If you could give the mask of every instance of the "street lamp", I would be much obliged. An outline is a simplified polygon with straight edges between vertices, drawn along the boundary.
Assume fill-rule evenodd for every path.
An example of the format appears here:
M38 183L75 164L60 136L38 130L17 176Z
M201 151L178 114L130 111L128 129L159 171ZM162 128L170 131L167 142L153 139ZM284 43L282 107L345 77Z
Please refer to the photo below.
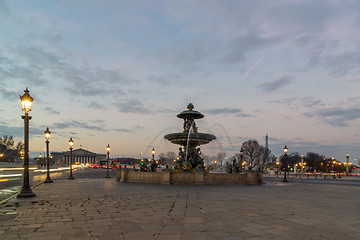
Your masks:
M106 146L107 154L107 173L105 177L106 178L110 178L109 173L109 160L110 148L109 143L107 147Z
M70 164L70 174L68 178L69 180L73 180L74 178L72 172L72 161L73 163L72 154L73 146L74 142L72 138L72 136L69 141L70 157L69 166Z
M279 161L276 161L277 170L276 173L276 178L278 178L279 172Z
M301 158L301 176L304 175L304 156L302 153Z
M244 151L242 147L240 150L240 172L242 172L243 168L242 170L243 160Z
M347 153L346 156L346 176L349 176L349 153Z
M153 147L152 152L152 158L151 171L154 172L155 172L156 165L154 157L155 155L155 150Z
M283 182L288 182L287 178L286 177L287 165L287 161L286 161L288 149L286 145L285 146L283 152L284 150L284 177L282 181Z
M25 115L21 117L24 119L24 150L25 152L24 157L24 161L23 166L24 164L23 184L21 192L17 195L18 198L33 197L37 196L32 192L32 191L30 187L29 178L29 121L33 117L29 116L29 111L31 111L32 104L34 99L30 96L28 88L23 92L25 92L20 98L22 105L22 109L25 113Z
M53 183L52 179L50 178L49 165L49 141L51 133L49 130L48 126L45 132L44 131L46 142L45 140L46 144L47 160L47 177L44 182L45 183Z
M333 175L333 179L336 179L335 173L336 171L335 172L336 161L334 159L336 158L332 157L333 163L333 168L334 174Z

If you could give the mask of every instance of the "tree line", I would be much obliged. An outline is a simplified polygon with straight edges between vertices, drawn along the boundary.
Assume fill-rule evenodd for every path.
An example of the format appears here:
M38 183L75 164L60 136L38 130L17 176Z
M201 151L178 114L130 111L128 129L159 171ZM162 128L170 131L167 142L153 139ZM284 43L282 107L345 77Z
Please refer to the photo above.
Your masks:
M21 154L24 150L24 143L20 141L16 142L14 141L13 136L4 136L0 138L0 161L12 162L17 160L17 159L21 157Z
M316 153L312 152L308 152L307 154L303 156L303 161L305 164L305 169L308 171L320 171L324 172L337 171L345 171L346 167L345 165L335 159L331 158L327 158L323 155ZM295 165L300 163L301 161L301 156L298 152L294 152L294 153L287 154L286 161L289 167L294 169ZM279 162L280 162L282 166L284 166L285 156L283 155L279 157Z
M279 160L281 169L284 167L284 155L279 156L279 158L275 157L268 148L259 144L256 140L247 140L242 143L241 148L244 151L235 154L227 159L225 152L221 152L214 156L209 156L205 155L203 156L205 163L212 165L216 164L221 166L225 166L226 162L233 163L233 160L236 160L237 164L240 164L241 159L247 163L244 166L245 170L252 171L258 170L259 171L263 171L271 164L275 166L278 159ZM323 155L313 152L309 152L303 156L303 161L305 164L305 170L310 171L321 171L325 172L336 171L345 171L346 166L335 159L327 158ZM301 155L297 152L287 154L286 161L289 169L293 169L297 163L299 170L300 168L299 163L301 163ZM168 152L159 154L159 162L162 164L172 164L177 155L173 152Z
M243 142L241 147L243 150L242 158L240 154L241 153L237 153L233 156L227 157L225 152L220 152L215 156L208 156L206 155L202 156L205 163L212 165L216 164L224 167L227 163L232 164L235 159L236 164L240 164L241 159L246 162L246 166L248 171L258 170L262 171L265 167L271 157L271 151L267 148L261 145L255 140L249 140L244 142ZM174 160L178 156L173 152L169 152L165 153L161 153L158 155L160 164L173 164Z

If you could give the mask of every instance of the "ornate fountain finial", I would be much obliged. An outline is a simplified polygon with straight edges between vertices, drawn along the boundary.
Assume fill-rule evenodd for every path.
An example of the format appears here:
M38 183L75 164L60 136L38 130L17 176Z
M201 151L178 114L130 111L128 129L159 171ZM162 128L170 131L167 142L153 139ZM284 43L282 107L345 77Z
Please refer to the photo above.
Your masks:
M187 108L190 112L191 111L194 109L194 105L191 103L190 102L187 106Z

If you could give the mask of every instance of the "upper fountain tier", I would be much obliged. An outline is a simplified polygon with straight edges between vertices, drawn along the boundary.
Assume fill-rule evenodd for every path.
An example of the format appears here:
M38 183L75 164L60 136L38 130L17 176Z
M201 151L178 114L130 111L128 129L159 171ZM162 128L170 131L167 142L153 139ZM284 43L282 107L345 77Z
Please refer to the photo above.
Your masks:
M198 133L198 129L194 120L195 119L200 119L204 117L204 115L194 109L194 105L191 103L189 103L186 110L182 112L177 115L178 118L184 119L184 123L183 127L184 131L180 133L173 133L165 135L164 138L175 144L181 145L182 146L186 146L188 143L191 148L198 146L208 143L217 138L214 135L206 133Z
M192 109L194 109L194 105L191 103L189 103L187 107L187 110L185 110L178 114L177 117L183 119L190 119L188 120L200 119L204 117L204 115L199 112L195 110Z

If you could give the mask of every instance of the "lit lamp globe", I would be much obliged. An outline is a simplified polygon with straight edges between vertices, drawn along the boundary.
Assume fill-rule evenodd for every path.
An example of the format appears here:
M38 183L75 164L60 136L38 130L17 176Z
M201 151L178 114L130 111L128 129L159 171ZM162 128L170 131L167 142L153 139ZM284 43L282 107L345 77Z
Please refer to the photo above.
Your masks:
M155 149L153 147L152 151L152 155L155 155Z
M108 146L106 148L107 152L109 153L111 149L108 143Z
M74 143L75 142L71 139L73 138L70 138L69 143L70 148L72 148Z
M284 151L285 155L288 151L288 149L286 145L285 144Z
M20 97L22 105L22 109L25 113L27 115L29 111L31 111L33 101L33 97L30 96L28 88L26 88L25 93L21 96Z
M48 126L45 132L44 131L45 137L45 139L48 141L50 139L51 133L49 130Z

